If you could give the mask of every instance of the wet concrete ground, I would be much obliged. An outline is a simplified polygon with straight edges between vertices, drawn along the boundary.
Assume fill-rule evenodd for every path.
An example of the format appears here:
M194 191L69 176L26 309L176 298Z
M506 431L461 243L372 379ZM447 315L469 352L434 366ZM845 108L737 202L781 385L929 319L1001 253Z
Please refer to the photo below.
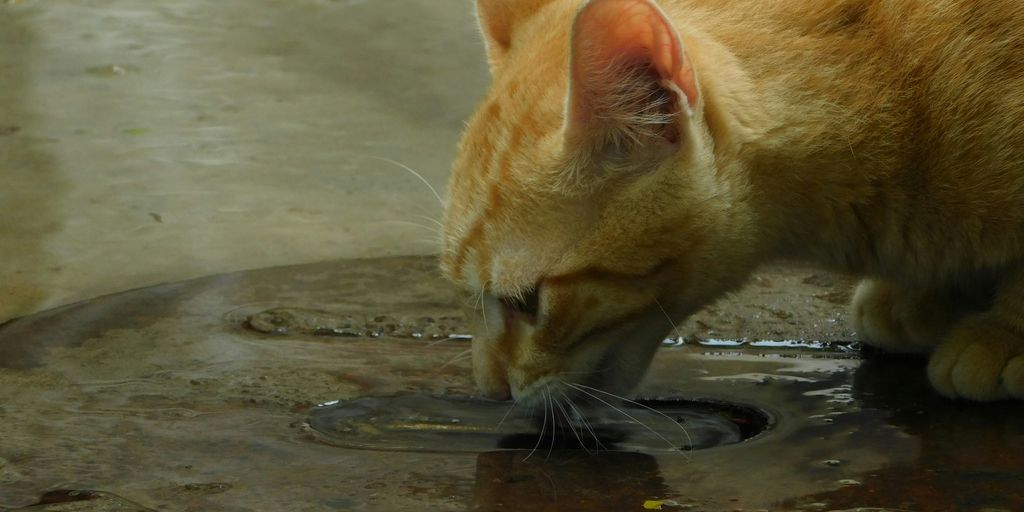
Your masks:
M316 404L401 395L464 397L474 393L463 339L436 343L440 336L467 332L462 299L438 280L430 258L341 259L434 251L429 219L441 210L428 188L385 158L410 165L438 188L444 183L455 140L487 79L473 17L464 0L250 0L245 2L90 0L0 2L0 260L0 321L74 303L0 326L0 510L640 510L645 503L668 510L820 510L883 507L894 510L1024 510L1024 428L1018 406L958 404L939 399L927 388L920 360L866 357L856 350L843 315L850 282L808 270L772 268L757 276L743 293L709 308L679 328L685 343L664 347L641 391L644 396L729 401L764 410L776 420L771 429L744 443L683 453L654 449L592 453L554 449L527 458L528 450L376 451L346 448L309 426ZM230 274L223 272L326 260L322 263ZM79 302L106 294L167 282L171 284Z
M116 295L9 322L0 331L0 510L78 510L643 510L644 504L664 510L844 510L875 506L890 510L1024 510L1024 420L1015 404L964 404L939 399L928 389L920 360L867 357L853 344L841 310L849 282L803 269L772 268L758 275L745 291L704 311L679 328L686 343L664 346L640 390L640 396L724 401L758 408L774 418L770 429L739 444L687 451L654 448L591 453L559 447L538 450L493 448L456 450L457 435L432 448L391 446L384 450L345 448L309 425L316 404L401 395L464 397L474 394L463 339L436 341L466 329L462 298L438 279L432 257L341 261L222 275Z

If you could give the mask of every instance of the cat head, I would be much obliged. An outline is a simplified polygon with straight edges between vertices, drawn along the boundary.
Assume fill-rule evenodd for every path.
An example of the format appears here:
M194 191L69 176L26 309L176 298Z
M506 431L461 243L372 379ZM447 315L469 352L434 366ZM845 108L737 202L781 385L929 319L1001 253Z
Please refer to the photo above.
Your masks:
M480 108L469 122L454 163L445 216L442 269L448 278L479 294L483 318L473 343L475 375L482 390L492 396L529 400L569 381L620 393L626 392L640 380L662 340L682 318L742 278L732 275L732 253L720 253L730 233L712 152L714 143L703 119L704 103L696 70L679 33L652 0L478 0L478 12L492 73L492 85Z

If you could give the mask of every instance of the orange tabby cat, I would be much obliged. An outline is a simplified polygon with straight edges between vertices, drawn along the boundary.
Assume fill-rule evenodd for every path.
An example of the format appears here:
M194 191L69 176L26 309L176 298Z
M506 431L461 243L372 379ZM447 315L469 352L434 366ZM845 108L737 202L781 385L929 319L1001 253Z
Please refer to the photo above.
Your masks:
M776 259L797 259L868 277L856 290L851 315L864 341L894 352L930 353L928 374L935 388L944 395L985 401L1024 395L1024 3L1016 0L553 0L477 0L494 84L465 132L450 184L442 265L446 276L482 294L487 328L472 344L478 385L491 396L532 400L576 382L623 394L639 381L669 327L664 316L681 319L742 283L757 265Z

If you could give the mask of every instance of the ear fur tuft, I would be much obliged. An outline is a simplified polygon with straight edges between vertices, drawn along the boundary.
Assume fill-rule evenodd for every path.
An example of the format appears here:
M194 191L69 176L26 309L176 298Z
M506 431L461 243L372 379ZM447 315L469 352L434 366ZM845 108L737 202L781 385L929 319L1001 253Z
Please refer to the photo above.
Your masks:
M636 148L679 141L679 132L699 105L699 90L694 70L675 28L653 0L589 0L577 14L571 31L570 86L566 118L568 143L576 145L587 142L605 152L629 152Z

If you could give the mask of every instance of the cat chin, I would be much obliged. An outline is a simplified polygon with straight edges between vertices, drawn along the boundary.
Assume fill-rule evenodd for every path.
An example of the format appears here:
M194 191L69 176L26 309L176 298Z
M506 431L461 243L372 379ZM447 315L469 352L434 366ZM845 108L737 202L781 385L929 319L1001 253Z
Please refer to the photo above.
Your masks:
M600 407L601 400L618 401L611 396L626 397L642 380L657 350L671 327L667 326L660 310L656 309L642 315L638 319L613 329L593 334L578 344L580 348L571 355L572 362L566 370L550 372L530 382L511 386L511 395L517 402L528 406L544 404L548 396L564 395L582 403L590 403Z

